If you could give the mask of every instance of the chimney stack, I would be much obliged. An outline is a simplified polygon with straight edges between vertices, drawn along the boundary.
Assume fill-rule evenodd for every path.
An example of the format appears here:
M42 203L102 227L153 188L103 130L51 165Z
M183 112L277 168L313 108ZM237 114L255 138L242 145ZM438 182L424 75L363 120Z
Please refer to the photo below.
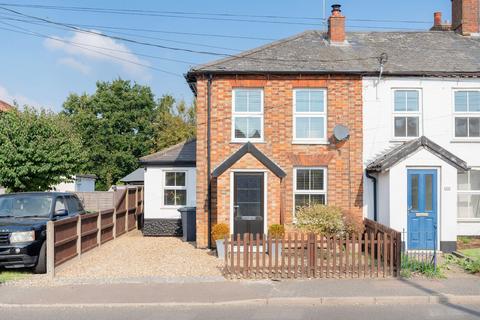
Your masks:
M442 13L440 12L435 12L434 15L434 22L433 27L429 30L432 31L450 31L451 29L451 25L446 22L447 23L443 23L442 20Z
M328 21L328 37L331 43L341 43L345 42L346 38L345 29L345 17L341 13L341 4L333 4L332 7L332 13Z
M468 36L474 34L480 33L480 0L452 0L452 30L460 34Z

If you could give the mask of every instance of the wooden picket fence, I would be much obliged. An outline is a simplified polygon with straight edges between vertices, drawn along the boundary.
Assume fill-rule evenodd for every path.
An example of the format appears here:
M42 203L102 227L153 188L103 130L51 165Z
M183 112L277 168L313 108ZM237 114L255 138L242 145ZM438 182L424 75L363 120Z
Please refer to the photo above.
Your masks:
M373 277L394 277L399 276L401 263L400 259L401 243L401 234L394 230L386 228L369 220L365 222L366 227L363 233L340 236L325 236L313 234L295 233L289 233L281 239L273 239L263 235L244 234L225 238L225 258L224 273L226 277L235 278L346 278Z

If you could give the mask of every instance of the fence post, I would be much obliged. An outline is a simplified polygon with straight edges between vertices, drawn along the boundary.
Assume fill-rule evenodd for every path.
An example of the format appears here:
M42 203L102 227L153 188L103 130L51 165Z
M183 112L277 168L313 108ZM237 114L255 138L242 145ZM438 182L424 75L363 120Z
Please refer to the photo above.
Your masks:
M55 275L55 251L54 253L55 245L55 244L54 221L48 221L47 224L46 245L46 256L47 262L46 260L47 273L50 278L53 278Z
M117 221L116 216L117 210L116 205L113 210L114 210L113 215L113 237L115 240L117 236L116 233L116 219Z
M398 277L400 276L401 266L401 257L402 245L401 234L400 232L396 232L396 241L395 239L396 245L396 253L395 251L396 259L396 272L395 276Z
M82 233L81 222L81 215L78 215L77 218L77 226L76 230L77 234L77 244L76 242L77 254L80 259L81 253Z
M139 187L137 186L135 190L135 226L137 230L139 229L138 222L139 206L138 208L139 196Z
M102 214L101 216L101 211L98 211L97 222L97 245L100 246L101 244L101 234L102 230L101 229L101 220Z
M129 205L130 207L129 198L130 189L128 187L126 188L125 201L126 212L125 215L125 233L127 233L129 228Z

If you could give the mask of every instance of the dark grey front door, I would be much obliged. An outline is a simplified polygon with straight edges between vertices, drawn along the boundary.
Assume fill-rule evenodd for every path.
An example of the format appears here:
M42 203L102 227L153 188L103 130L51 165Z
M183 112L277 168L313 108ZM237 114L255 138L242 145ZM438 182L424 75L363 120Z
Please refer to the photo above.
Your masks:
M239 234L250 233L263 235L264 231L264 173L236 172L234 175L234 199L233 203L234 225L234 235Z

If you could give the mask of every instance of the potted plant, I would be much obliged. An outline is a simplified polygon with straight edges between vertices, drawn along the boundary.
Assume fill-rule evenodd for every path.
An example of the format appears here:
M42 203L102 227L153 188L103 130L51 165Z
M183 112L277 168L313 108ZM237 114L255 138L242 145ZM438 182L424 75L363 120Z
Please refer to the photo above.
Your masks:
M211 233L213 239L216 243L217 254L218 258L223 259L225 258L225 245L224 241L225 237L230 235L230 231L228 225L224 223L220 223L213 226Z
M283 225L277 224L273 224L269 226L268 233L269 238L272 239L271 253L269 251L269 254L275 255L277 248L276 250L276 245L277 241L274 240L278 239L280 239L279 240L283 238L285 234L285 228ZM280 241L278 244L278 256L280 257L282 253L282 244Z

